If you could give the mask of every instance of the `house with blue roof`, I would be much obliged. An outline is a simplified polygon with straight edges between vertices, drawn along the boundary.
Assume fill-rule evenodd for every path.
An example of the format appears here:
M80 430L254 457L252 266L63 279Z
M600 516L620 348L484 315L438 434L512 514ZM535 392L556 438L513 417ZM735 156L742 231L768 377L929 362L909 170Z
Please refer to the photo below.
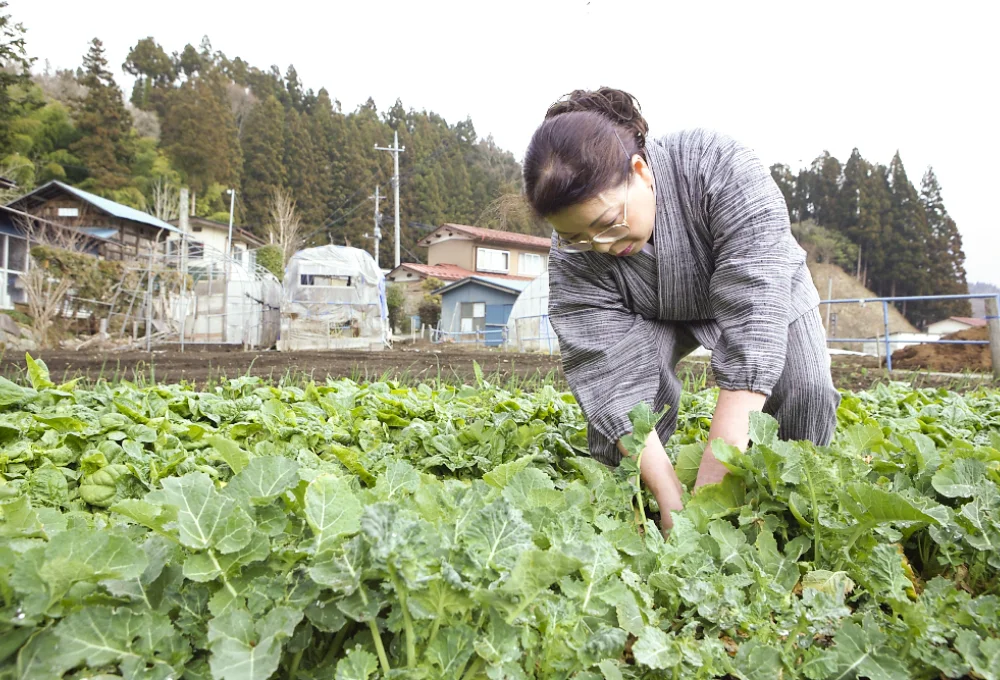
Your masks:
M506 326L514 304L521 292L531 283L531 279L518 279L473 275L446 285L433 292L441 297L440 335L442 340L495 347L503 345Z
M37 219L28 229L56 229L62 227L80 232L85 236L81 240L83 249L110 260L123 260L148 254L151 249L165 253L168 236L181 233L178 228L149 214L57 181L51 181L10 202L7 206L17 212L4 211L13 216L13 223L23 231L26 227L23 212Z

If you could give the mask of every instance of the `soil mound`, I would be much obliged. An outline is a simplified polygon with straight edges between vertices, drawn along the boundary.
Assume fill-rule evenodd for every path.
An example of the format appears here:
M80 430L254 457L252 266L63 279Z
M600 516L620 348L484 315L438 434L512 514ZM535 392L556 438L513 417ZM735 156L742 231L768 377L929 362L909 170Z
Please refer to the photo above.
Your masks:
M943 372L960 373L965 371L980 372L990 372L992 368L989 345L919 344L906 347L896 351L892 355L893 368L913 370L930 370ZM962 330L943 337L949 340L988 340L988 329L984 327Z

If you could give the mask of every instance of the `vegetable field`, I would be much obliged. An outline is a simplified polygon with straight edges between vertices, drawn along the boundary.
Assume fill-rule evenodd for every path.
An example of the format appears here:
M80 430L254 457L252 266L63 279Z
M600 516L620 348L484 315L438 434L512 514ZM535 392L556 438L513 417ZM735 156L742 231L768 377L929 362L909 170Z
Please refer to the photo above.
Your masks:
M656 527L658 510L636 484L634 464L611 470L586 457L585 422L572 397L547 386L530 393L489 385L480 372L474 386L360 384L347 380L276 386L250 376L201 392L181 384L55 384L43 363L28 360L29 385L0 380L0 679L176 680L568 679L679 678L1000 678L1000 392L981 390L962 395L890 384L843 397L837 438L830 448L778 441L773 419L755 417L750 449L715 448L733 474L689 497L666 542ZM684 396L678 432L669 447L683 482L692 484L716 395L707 390ZM632 413L638 436L653 424L653 414L641 407Z

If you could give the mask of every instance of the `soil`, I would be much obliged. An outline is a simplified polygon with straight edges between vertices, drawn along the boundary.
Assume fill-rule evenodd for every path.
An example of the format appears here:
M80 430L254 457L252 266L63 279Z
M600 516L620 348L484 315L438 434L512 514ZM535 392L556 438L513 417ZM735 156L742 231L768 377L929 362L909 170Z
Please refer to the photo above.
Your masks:
M992 368L989 345L918 344L902 348L892 354L893 368L912 370L928 370L954 373L971 372L990 372ZM947 335L941 339L954 340L989 340L988 329L984 327L968 329Z
M341 351L281 353L274 351L243 351L218 347L189 348L183 354L176 348L157 349L152 352L41 351L32 355L44 359L54 379L61 382L72 378L168 382L185 382L200 386L220 380L251 374L272 380L309 378L320 380L343 377L361 380L391 378L410 383L441 380L451 383L475 383L474 363L478 363L487 379L492 383L508 384L512 381L530 388L530 383L551 382L561 389L566 387L558 356L453 348L427 344L377 352ZM837 387L849 390L862 390L889 379L909 382L916 387L945 387L962 391L984 384L995 385L988 376L970 374L959 378L928 373L894 370L890 377L875 357L835 355L832 361L832 373ZM692 389L715 385L708 361L689 359L678 364L678 373ZM22 378L26 369L23 355L0 355L0 375L15 380ZM966 346L937 346L951 350Z

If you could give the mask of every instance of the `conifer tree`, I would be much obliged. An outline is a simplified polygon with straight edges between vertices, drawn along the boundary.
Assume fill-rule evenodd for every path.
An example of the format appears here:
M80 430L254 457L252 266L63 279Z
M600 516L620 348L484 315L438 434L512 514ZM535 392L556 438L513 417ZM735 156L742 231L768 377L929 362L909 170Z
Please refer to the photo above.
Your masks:
M76 102L75 121L80 137L72 146L71 150L90 174L86 184L93 189L106 191L120 189L128 184L130 177L130 166L134 153L134 145L131 131L132 119L125 105L121 91L108 69L103 43L95 37L83 62L83 73L79 83L86 88L86 94Z
M266 221L269 202L274 190L285 185L286 174L283 162L284 150L284 111L277 99L272 96L259 103L251 112L244 127L242 141L244 168L242 184L245 223L255 230L261 230Z

